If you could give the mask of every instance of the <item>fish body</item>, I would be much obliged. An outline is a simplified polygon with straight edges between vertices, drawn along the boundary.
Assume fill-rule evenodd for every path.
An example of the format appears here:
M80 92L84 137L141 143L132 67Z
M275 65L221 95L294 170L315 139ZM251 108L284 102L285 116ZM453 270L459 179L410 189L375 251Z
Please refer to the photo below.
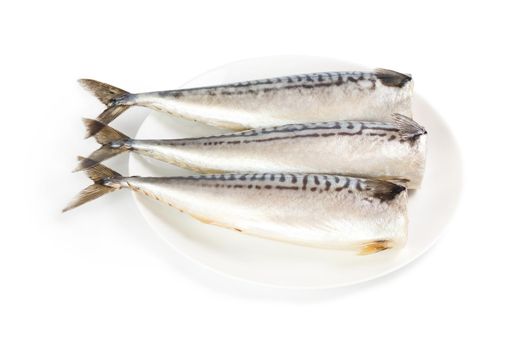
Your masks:
M218 127L234 130L241 130L295 123L344 120L383 120L393 113L400 113L411 117L411 101L413 86L412 78L408 75L385 69L378 69L372 72L327 72L296 75L213 86L144 93L130 93L107 84L88 79L80 80L81 84L94 93L108 108L97 118L106 125L128 108L132 106L142 106Z
M336 249L352 250L362 254L366 254L404 245L407 234L407 215L406 211L407 193L405 188L386 181L317 174L255 174L251 173L202 175L186 177L123 177L100 164L96 164L86 171L95 183L82 192L65 210L73 208L108 192L123 188L127 188L155 199L189 214L203 222L228 228L254 236L314 247Z
M131 151L201 173L248 172L291 172L336 174L378 178L400 183L409 188L418 188L421 183L425 167L426 145L426 132L424 128L408 117L395 114L388 122L344 121L295 124L257 129L229 134L205 137L169 140L133 140L109 127L92 120L86 120L87 128L101 128L95 137L104 146L88 157L91 160L101 161L120 152Z

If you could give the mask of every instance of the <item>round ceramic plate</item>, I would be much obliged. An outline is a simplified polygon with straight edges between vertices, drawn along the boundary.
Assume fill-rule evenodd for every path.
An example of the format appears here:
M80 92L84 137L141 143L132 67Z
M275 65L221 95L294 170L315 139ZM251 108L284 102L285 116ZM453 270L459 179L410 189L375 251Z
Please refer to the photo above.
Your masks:
M422 188L409 194L409 238L405 247L398 251L386 251L366 256L356 256L349 252L305 247L253 237L218 227L205 224L160 203L140 195L133 194L140 211L154 230L179 253L217 272L233 277L267 285L295 288L325 288L349 285L379 277L400 268L424 253L436 241L455 209L461 187L460 160L458 150L452 134L444 121L429 104L416 94L413 107L414 118L427 128L429 134L426 172ZM332 59L298 56L284 56L252 59L229 64L198 76L183 87L205 86L254 79L309 72L357 70L363 67ZM223 133L225 131L194 122L152 111L138 130L136 139L153 138L178 138L204 136ZM188 171L153 160L131 154L129 166L130 175L153 176L171 176L193 174ZM414 78L416 89L418 76Z

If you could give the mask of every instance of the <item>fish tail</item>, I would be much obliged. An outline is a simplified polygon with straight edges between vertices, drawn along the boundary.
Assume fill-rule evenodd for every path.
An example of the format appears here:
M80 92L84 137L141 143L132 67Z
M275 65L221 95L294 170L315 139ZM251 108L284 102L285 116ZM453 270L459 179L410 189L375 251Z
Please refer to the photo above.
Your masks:
M88 134L92 133L95 130L93 134L96 140L101 146L101 147L92 153L86 158L82 158L74 171L78 171L85 170L101 162L117 155L131 150L131 146L130 146L132 139L126 135L109 126L102 123L96 120L84 118L83 120Z
M105 124L108 124L131 106L125 103L126 98L131 94L129 92L102 82L90 79L80 79L79 82L83 87L92 93L103 103L108 107L97 117L97 120ZM92 133L87 134L86 138L92 136L97 132L93 129Z
M120 174L107 167L100 164L94 164L85 170L87 175L94 183L84 189L74 197L62 211L65 212L91 201L103 195L114 191L122 187L119 182L122 178ZM89 159L79 157L79 161L85 161L89 162Z
M425 128L414 120L408 117L398 113L392 114L393 124L398 128L401 135L401 138L405 140L410 141L417 139L419 136L427 134L427 132Z

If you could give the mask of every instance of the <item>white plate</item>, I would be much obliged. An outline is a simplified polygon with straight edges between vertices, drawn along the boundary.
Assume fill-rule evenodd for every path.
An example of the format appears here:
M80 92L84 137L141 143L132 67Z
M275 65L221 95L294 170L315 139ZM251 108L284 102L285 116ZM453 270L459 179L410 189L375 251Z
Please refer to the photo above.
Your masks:
M153 229L177 251L192 260L202 264L217 272L233 277L267 285L295 288L325 288L349 285L379 277L400 268L425 252L436 240L454 212L461 188L461 166L459 153L453 136L442 118L417 94L414 100L414 118L426 127L429 133L427 167L422 189L411 193L409 201L409 238L405 248L398 252L387 251L368 256L355 256L346 252L311 248L252 237L214 226L204 224L167 206L140 195L133 194L139 209ZM301 56L280 56L245 60L225 65L199 76L183 87L202 86L298 73L322 71L355 70L358 66L332 59ZM157 112L151 112L138 131L136 138L177 138L210 135L224 131ZM191 174L191 172L153 160L131 154L129 165L130 175L155 176L170 176ZM417 88L417 75L414 82Z

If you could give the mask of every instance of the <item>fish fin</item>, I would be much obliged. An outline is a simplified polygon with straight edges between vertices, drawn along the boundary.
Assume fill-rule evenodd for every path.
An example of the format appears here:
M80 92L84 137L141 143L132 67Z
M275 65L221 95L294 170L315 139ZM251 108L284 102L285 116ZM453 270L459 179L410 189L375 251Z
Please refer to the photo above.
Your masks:
M129 105L125 105L121 103L130 93L114 86L91 79L80 79L79 82L83 87L92 93L103 103L108 107L96 118L105 124L108 124L131 106ZM95 131L91 131L87 136L88 137L92 136Z
M99 184L92 184L84 189L74 197L62 211L65 212L75 208L86 203L95 199L105 194L116 190L115 188L109 187Z
M128 136L96 120L84 118L83 121L86 127L88 134L95 129L97 130L94 135L97 142L102 145L101 147L89 155L88 158L83 158L75 169L74 171L84 170L112 157L130 150L127 141L132 140Z
M103 195L114 191L121 188L117 183L109 186L105 181L113 179L118 179L122 177L120 174L100 164L94 164L85 171L87 175L94 183L84 189L74 197L62 211L65 212L70 210L95 199ZM80 161L85 160L89 162L89 160L79 156Z
M106 145L104 145L95 151L91 153L88 157L81 160L73 171L74 172L82 171L92 167L98 164L103 161L113 157L117 155L127 151L129 149L123 148L112 148Z
M364 179L364 190L369 191L370 195L375 198L379 199L381 202L390 201L394 199L401 193L406 192L406 187L390 182L386 181L371 179Z
M377 77L381 82L385 86L402 88L406 83L412 80L412 78L409 74L405 74L401 73L391 70L380 68L374 70L374 72Z
M90 164L89 168L86 169L86 174L92 181L97 182L105 179L122 178L121 174L101 164L98 164L94 161L87 158L82 157L78 157L78 160L82 162L83 160L86 164Z
M105 109L96 119L104 124L108 124L110 123L117 117L125 111L132 106L126 105L118 105L114 106L111 106ZM97 132L96 128L91 131L86 136L86 138L90 138L88 137L95 135L91 133L95 133Z
M90 79L78 79L78 83L91 92L103 103L108 106L112 104L116 98L129 94L128 92L119 88L110 85L105 83Z
M103 145L116 141L130 140L131 138L123 133L97 120L85 118L82 119L86 128L86 133L95 136L96 141L100 144Z
M359 249L358 255L368 255L380 252L381 251L389 249L393 247L392 242L388 240L378 240L376 241L368 242L360 246L360 251Z
M390 116L393 120L393 123L399 130L402 139L407 140L414 140L419 136L427 134L427 132L424 127L419 124L414 120L408 117L398 113L394 113Z

